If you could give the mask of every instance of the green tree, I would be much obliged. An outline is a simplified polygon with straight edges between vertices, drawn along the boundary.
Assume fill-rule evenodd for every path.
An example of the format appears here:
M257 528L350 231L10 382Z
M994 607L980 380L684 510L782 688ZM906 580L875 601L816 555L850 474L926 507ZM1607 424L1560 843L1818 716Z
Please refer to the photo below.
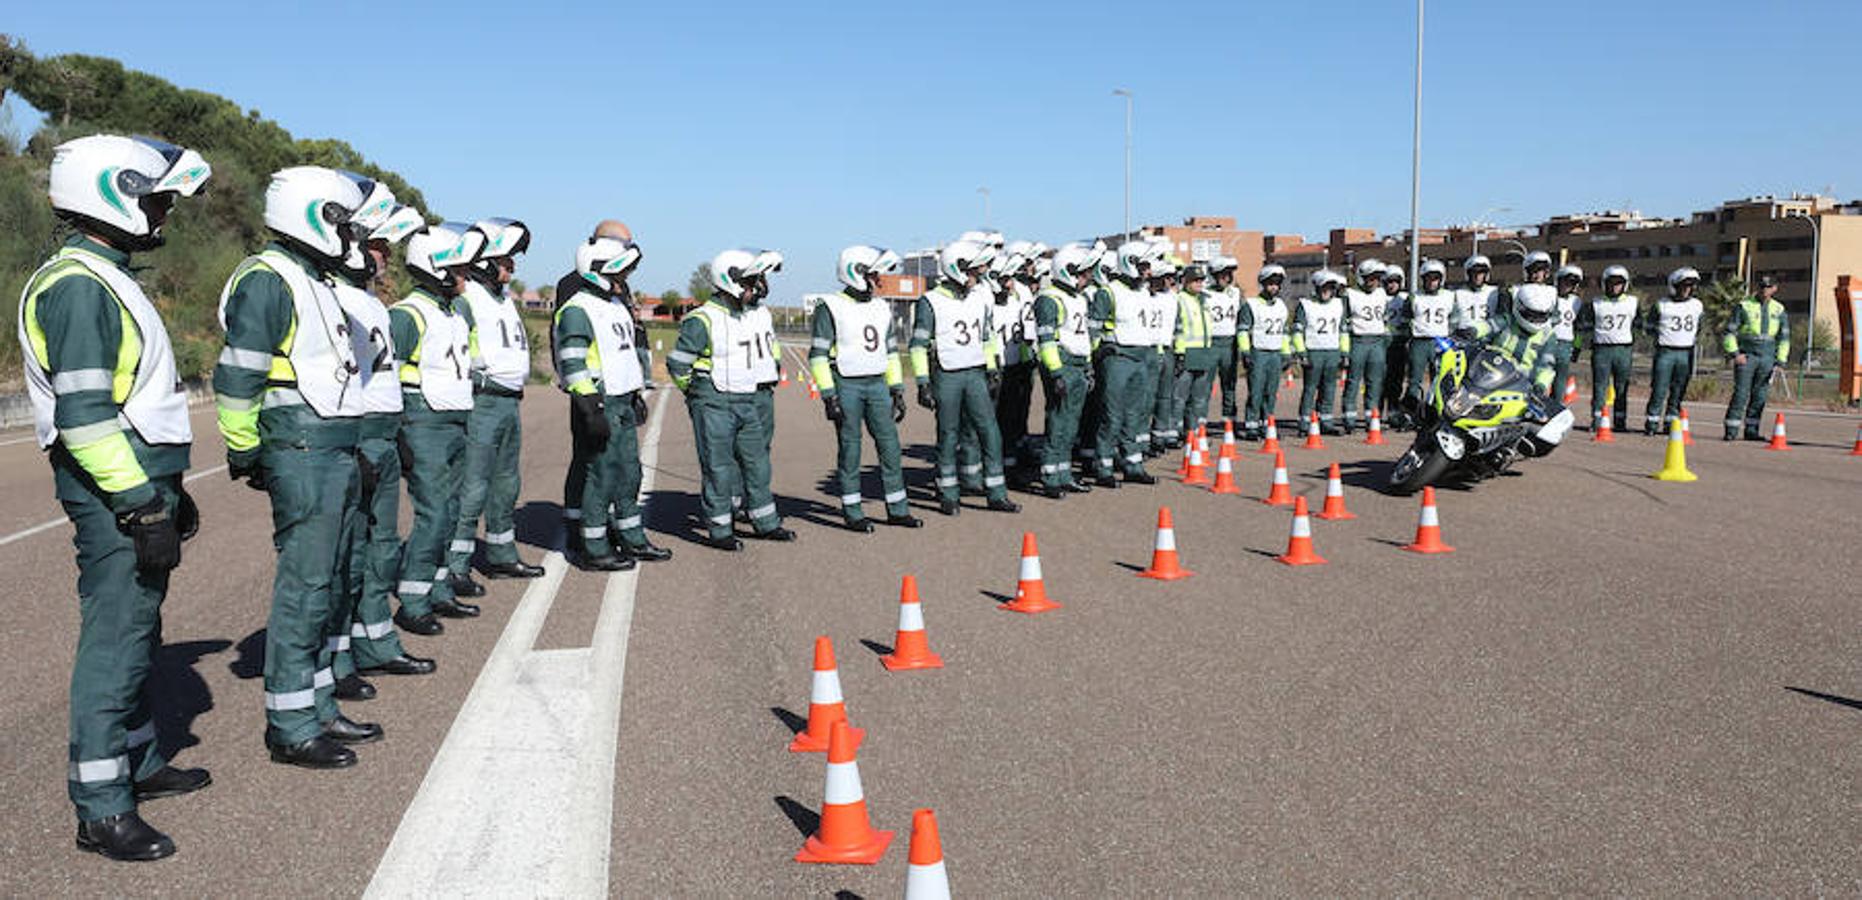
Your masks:
M1720 347L1720 337L1723 333L1735 307L1749 295L1745 283L1737 278L1723 278L1706 285L1700 292L1703 309L1703 322L1700 334L1702 349Z
M522 295L527 290L527 286L523 280L514 278L508 286L510 293Z
M695 305L701 305L709 301L713 297L712 276L711 265L707 262L699 265L692 274L688 281L688 291Z
M23 40L8 34L0 33L0 104L4 103L16 75L22 68L32 62L32 56Z
M544 285L538 289L538 294L541 299L546 302L553 303L555 299L556 289L554 285Z

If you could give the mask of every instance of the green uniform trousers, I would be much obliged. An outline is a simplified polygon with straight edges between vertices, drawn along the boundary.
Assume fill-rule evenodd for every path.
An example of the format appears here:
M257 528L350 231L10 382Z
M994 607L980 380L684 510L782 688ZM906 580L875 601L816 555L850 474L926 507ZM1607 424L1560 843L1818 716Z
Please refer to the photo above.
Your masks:
M1651 433L1664 432L1679 417L1693 371L1693 348L1656 347L1652 367L1651 394L1645 409L1645 430Z
M1002 380L996 401L996 418L1005 456L1005 466L1013 468L1027 461L1020 458L1020 451L1028 435L1028 422L1033 396L1036 366L1033 361L1005 365L1002 369ZM1018 352L1014 346L1004 350L1011 355Z
M1574 345L1572 341L1561 340L1554 338L1548 338L1545 352L1549 353L1553 362L1553 380L1549 395L1551 399L1562 401L1563 393L1571 369Z
M1238 408L1239 349L1236 345L1234 335L1212 336L1213 349L1217 357L1217 365L1214 376L1220 390L1220 410L1222 418L1231 421L1236 420Z
M1149 369L1149 358L1155 351L1151 347L1113 345L1101 360L1099 382L1103 390L1097 441L1096 475L1111 476L1115 465L1128 474L1143 472L1143 446L1137 442L1137 410L1141 403L1148 410L1150 398L1144 376Z
M1249 429L1264 428L1274 417L1278 389L1284 366L1284 356L1280 350L1257 350L1250 351L1248 376L1249 391L1247 403L1244 412L1244 423Z
M68 749L68 793L80 820L93 821L134 810L133 780L149 777L168 763L154 741L156 733L145 685L162 640L160 610L169 582L169 573L143 573L137 569L133 540L119 529L105 494L60 444L51 449L55 494L75 529L80 626L70 686ZM173 514L180 485L180 474L151 480Z
M1211 386L1218 374L1218 369L1212 368L1187 368L1183 374L1177 378L1178 388L1173 404L1174 421L1178 423L1179 432L1186 441L1195 429L1207 421L1211 390Z
M1776 345L1768 343L1742 349L1748 359L1745 365L1735 367L1733 393L1724 417L1725 435L1733 438L1743 423L1743 436L1756 440L1760 435L1760 423L1769 395L1771 374L1776 362Z
M484 520L485 561L491 564L512 564L518 562L514 516L521 485L520 467L521 445L520 397L484 391L477 394L467 420L464 471L459 501L458 522L448 549L448 568L453 575L466 575L470 568L480 517Z
M1333 419L1334 386L1342 363L1341 350L1309 349L1306 353L1306 361L1302 371L1302 388L1299 412L1301 422L1308 422L1315 409L1319 414L1322 426L1331 426Z
M1391 418L1388 413L1400 408L1398 404L1405 395L1405 384L1410 358L1410 347L1414 340L1407 335L1391 335L1384 358L1382 400L1386 423Z
M688 412L692 420L696 449L702 473L700 505L708 534L716 540L732 536L734 504L739 499L756 533L766 533L781 526L770 486L771 474L767 426L770 416L763 404L769 399L765 390L741 394L728 394L717 391L706 378L694 378L686 397ZM595 511L584 508L584 516L593 516Z
M1181 436L1179 426L1181 411L1177 404L1178 380L1176 374L1175 353L1166 348L1159 351L1153 364L1154 378L1151 408L1149 414L1151 442L1155 450L1161 452L1166 444L1179 441Z
M377 665L405 654L392 619L391 597L398 579L401 552L398 523L401 478L396 441L400 425L396 414L371 414L364 417L357 452L362 464L373 467L377 481L372 492L364 492L360 498L363 519L351 541L350 584L352 606L347 641L339 640L333 671L339 681L359 668Z
M1041 464L1042 484L1051 487L1061 487L1073 483L1073 450L1078 438L1081 415L1088 397L1086 361L1083 357L1071 357L1063 354L1062 367L1048 375L1045 410L1045 442ZM1056 397L1052 386L1055 382L1065 385L1065 397Z
M862 427L873 438L884 496L883 500L888 516L901 517L909 514L901 463L901 448L892 412L891 390L882 375L847 377L836 374L836 387L844 416L836 426L838 443L836 472L843 515L848 522L856 523L865 520L861 482Z
M1007 495L1002 463L1002 447L992 404L989 398L985 370L981 367L952 371L933 366L930 378L936 400L937 460L936 487L941 498L954 501L959 496L958 455L960 439L965 431L972 431L979 444L982 485L989 499L1004 499Z
M1155 346L1138 347L1140 367L1133 377L1132 394L1129 398L1128 423L1131 440L1141 453L1148 452L1152 443L1158 379L1160 374L1158 352Z
M453 600L446 557L458 520L458 510L464 471L468 411L433 411L416 393L404 393L405 407L399 439L406 483L415 516L403 546L402 563L397 589L404 611L413 618L427 614L436 603Z
M355 420L346 424L296 432L290 439L263 435L261 459L272 507L273 542L278 554L271 607L267 623L264 689L268 741L279 746L314 739L339 712L333 695L335 650L349 630L348 592L360 584L351 573L355 532L362 527Z
M1631 375L1632 345L1596 345L1591 348L1592 364L1592 376L1590 405L1592 430L1596 430L1603 414L1606 397L1612 386L1615 391L1611 425L1614 430L1621 431L1627 427L1628 405L1628 391Z
M633 394L605 396L602 409L610 432L607 442L598 449L591 448L581 482L584 490L577 503L582 515L579 523L582 552L591 557L602 557L612 553L611 535L617 534L628 547L638 549L647 544L639 501L643 471L639 457L638 431L639 425L633 405Z
M1354 335L1348 357L1348 368L1341 404L1347 428L1357 428L1360 424L1360 401L1366 420L1371 411L1379 409L1382 401L1388 336L1384 335Z
M1409 339L1407 349L1407 395L1415 397L1419 404L1419 408L1427 405L1432 385L1431 371L1435 356L1434 337L1420 337Z

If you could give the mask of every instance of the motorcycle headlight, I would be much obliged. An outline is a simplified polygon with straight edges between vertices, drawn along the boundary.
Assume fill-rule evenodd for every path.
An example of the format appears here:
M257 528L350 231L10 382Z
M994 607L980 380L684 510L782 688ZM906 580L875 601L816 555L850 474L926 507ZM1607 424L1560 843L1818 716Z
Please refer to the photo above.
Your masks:
M1464 415L1466 417L1481 420L1490 420L1498 417L1502 412L1500 404L1484 403L1476 406Z
M1480 397L1470 392L1459 392L1450 397L1444 408L1448 419L1452 420L1466 417L1476 406L1480 405Z

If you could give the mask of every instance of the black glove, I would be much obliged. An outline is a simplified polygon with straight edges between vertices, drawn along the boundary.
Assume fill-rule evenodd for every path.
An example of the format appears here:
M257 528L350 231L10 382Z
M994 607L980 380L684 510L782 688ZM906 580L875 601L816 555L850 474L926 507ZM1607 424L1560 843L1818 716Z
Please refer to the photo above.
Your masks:
M842 422L845 417L842 405L838 395L823 395L822 400L826 417L830 421L838 424Z
M985 374L986 386L988 395L992 401L998 399L1002 384L1002 373L998 370L993 371L987 371Z
M604 448L611 434L603 409L601 396L592 394L572 394L572 409L575 414L590 448L597 450Z
M895 424L901 422L906 417L907 408L904 391L901 386L894 386L890 391L892 406L892 414Z
M118 527L133 540L138 569L151 573L167 572L178 566L181 556L181 537L174 517L170 515L160 494L135 509L116 515Z
M644 425L647 421L649 414L648 406L642 393L637 391L632 398L632 408L636 421L636 425Z
M1048 382L1049 394L1057 401L1064 401L1068 394L1069 389L1064 372L1056 371L1050 373Z
M1247 374L1251 375L1254 365L1253 360L1251 355L1241 357L1242 367Z
M397 433L396 444L397 455L403 479L410 478L414 467L414 454L405 432Z
M200 523L199 509L193 499L184 488L178 488L178 501L175 515L176 529L182 541L189 540L198 534Z
M924 408L935 411L937 407L936 397L929 383L927 382L918 384L917 393L917 403Z
M245 480L250 488L265 491L265 480L260 451L255 448L247 451L228 451L227 457L229 479L236 481Z

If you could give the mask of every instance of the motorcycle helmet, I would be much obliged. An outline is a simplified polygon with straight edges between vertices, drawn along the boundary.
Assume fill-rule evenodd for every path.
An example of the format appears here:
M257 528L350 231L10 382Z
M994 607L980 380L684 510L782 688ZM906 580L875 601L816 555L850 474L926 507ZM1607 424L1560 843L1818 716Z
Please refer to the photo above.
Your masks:
M1568 264L1559 268L1555 274L1554 283L1561 283L1567 280L1573 280L1580 284L1584 281L1584 273L1581 267L1573 264Z
M1611 265L1604 270L1601 277L1601 283L1607 292L1612 281L1620 280L1626 290L1631 281L1630 272L1622 265Z
M1489 258L1484 255L1475 254L1465 260L1463 264L1464 272L1471 273L1477 269L1486 270L1491 271L1491 264Z
M986 268L993 256L993 252L986 247L973 241L960 240L947 246L939 253L939 271L943 278L957 284L967 284L970 276L977 268Z
M1276 264L1267 264L1261 268L1257 274L1257 282L1264 286L1273 281L1284 281L1286 277L1286 272L1283 266Z
M1419 278L1425 279L1432 275L1445 279L1446 271L1444 264L1437 260L1431 259L1422 262L1419 268Z
M1381 282L1384 268L1384 264L1380 261L1375 259L1366 259L1357 264L1356 271L1362 284L1376 284Z
M1118 247L1116 257L1117 274L1124 278L1133 279L1147 277L1150 269L1156 265L1161 256L1155 245L1147 241L1128 241Z
M1536 250L1528 253L1524 259L1521 269L1528 274L1536 268L1542 266L1548 269L1552 266L1552 259L1546 251Z
M717 291L738 300L754 302L767 292L767 273L779 271L783 260L780 254L774 251L754 249L733 249L720 252L711 262L712 287Z
M431 291L444 295L452 293L452 279L458 274L455 270L468 265L470 261L461 245L470 227L462 223L448 222L421 228L408 239L405 266L418 285Z
M869 276L895 273L902 266L902 260L892 251L864 245L855 245L841 251L836 275L842 283L854 290L864 292L871 290Z
M353 220L373 192L374 181L355 174L318 166L299 166L281 170L273 174L265 195L263 221L279 240L307 256L321 268L331 269L341 266L352 246L366 239L366 230L358 227Z
M642 258L642 253L632 241L614 237L595 236L590 238L575 249L575 269L584 280L601 290L613 292L618 290L621 282Z
M48 192L52 207L61 218L82 229L99 233L120 249L131 253L155 248L163 244L162 228L175 196L192 196L203 189L212 169L196 152L147 137L93 135L57 145L51 165Z
M1691 267L1680 267L1671 272L1667 278L1667 283L1671 289L1677 287L1684 282L1691 281L1697 284L1702 280L1699 272ZM1605 278L1609 277L1607 272Z
M1557 305L1557 293L1552 286L1541 284L1525 284L1516 288L1513 297L1513 312L1522 329L1533 334L1539 333L1549 326Z
M1052 279L1054 283L1064 288L1075 290L1083 287L1100 262L1101 254L1088 247L1071 243L1057 251L1053 259Z

